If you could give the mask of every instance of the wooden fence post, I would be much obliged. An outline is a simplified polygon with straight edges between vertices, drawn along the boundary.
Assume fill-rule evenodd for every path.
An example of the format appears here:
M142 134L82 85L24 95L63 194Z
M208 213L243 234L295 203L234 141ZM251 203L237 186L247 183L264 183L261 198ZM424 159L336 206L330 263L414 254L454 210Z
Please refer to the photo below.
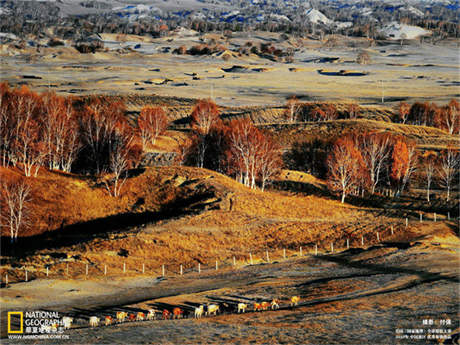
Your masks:
M198 265L198 273L201 273L201 267L199 262Z
M315 244L315 254L317 257L318 253L318 246L319 245Z
M25 270L25 280L27 283L28 279L28 273L26 269Z
M162 277L165 277L165 266L163 263L162 268Z
M87 277L88 273L88 264L86 264L85 274Z
M331 251L333 254L334 251L334 247L332 242L331 244Z
M438 221L437 220L437 215L435 211L434 216L434 222Z
M379 232L377 232L377 241L380 242Z
M303 256L302 247L299 248L299 254L301 258Z
M7 287L8 283L8 274L6 274L5 280L5 284Z
M365 237L361 236L361 245L364 246L364 238Z
M49 274L49 268L50 267L46 266L46 275L48 278Z
M270 263L270 260L268 250L266 250L266 258L268 263Z
M126 273L126 264L124 261L123 266L123 273Z
M283 248L283 259L286 259L286 250L287 249Z
M216 272L218 269L218 261L216 259L216 267L215 265L216 268Z
M349 249L349 241L348 237L346 241L347 245L347 249Z
M422 213L420 213L419 216L419 222L421 223L423 219Z
M391 235L394 235L394 232L393 225L391 225Z
M249 253L250 259L250 264L253 265L253 260L252 253Z
M145 265L143 262L142 267L142 273L145 274Z
M450 212L448 212L447 215L448 220L450 220Z
M180 268L180 275L183 275L183 267L181 263Z
M233 266L236 267L236 259L234 255L233 258Z
M408 219L406 216L405 225L407 228L408 226Z
M107 273L107 265L104 265L104 274L106 277Z
M69 273L69 265L70 264L66 263L66 274L68 277Z

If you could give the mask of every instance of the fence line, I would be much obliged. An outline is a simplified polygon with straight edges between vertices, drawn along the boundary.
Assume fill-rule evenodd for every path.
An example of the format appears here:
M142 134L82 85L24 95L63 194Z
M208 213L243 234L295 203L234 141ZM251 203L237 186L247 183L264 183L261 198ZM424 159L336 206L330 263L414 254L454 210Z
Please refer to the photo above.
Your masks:
M53 272L51 264L46 264L42 270L38 269L30 270L26 267L22 268L24 271L24 281L27 282L31 279L39 278L41 275L49 278L58 277L62 278L65 276L70 277L69 273L71 265L67 261L64 269L58 269L58 272ZM334 253L341 249L347 250L353 247L359 247L359 237L350 233L345 239L337 242L330 242L330 252L323 246L321 247L323 254ZM270 251L265 248L265 253L261 252L259 258L256 262L253 252L249 252L249 262L245 262L251 266L258 262L264 262L264 256L266 262L270 263L277 258L276 251ZM215 271L228 267L233 268L237 268L237 258L233 254L232 259L227 259L219 263L218 259L215 260ZM199 261L196 271L192 268L185 270L183 264L180 264L178 271L173 268L169 267L168 272L173 275L197 272L200 274L203 268ZM391 224L391 226L382 232L375 231L377 244L386 236L382 236L386 233L388 237L395 235L396 231L395 224ZM292 251L289 257L286 248L282 248L282 254L280 254L279 259L288 259L296 256L303 257L305 246L300 246L298 252ZM125 260L122 267L123 274L129 272L146 274L147 271L153 272L153 269L146 270L146 263L142 263L141 269L132 268L130 271ZM316 243L310 244L307 253L317 256L319 252L320 246ZM8 285L12 283L11 279L11 269L4 275L2 274L1 281ZM84 280L91 276L88 263L84 263ZM162 277L166 277L166 267L163 263L161 266L161 273ZM365 235L360 235L361 239L360 244L362 248L365 244ZM108 265L104 264L103 273L106 278L108 271ZM437 214L433 213L433 221L437 222ZM92 265L92 272L95 267L98 273L103 271ZM405 226L409 226L409 220L405 217ZM370 246L374 241L369 241L369 236L366 237ZM211 269L213 268L205 264L205 269ZM419 223L422 218L422 214L420 213ZM98 277L98 275L91 274L94 277ZM450 219L450 213L446 218ZM78 271L78 264L76 261L76 266ZM16 282L21 282L19 278ZM77 273L77 277L81 274Z

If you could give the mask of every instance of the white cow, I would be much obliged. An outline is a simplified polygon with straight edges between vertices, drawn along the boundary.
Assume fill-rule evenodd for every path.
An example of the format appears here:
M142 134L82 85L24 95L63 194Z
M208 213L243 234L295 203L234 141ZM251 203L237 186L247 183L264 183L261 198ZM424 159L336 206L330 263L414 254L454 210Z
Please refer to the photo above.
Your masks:
M150 309L148 312L147 316L147 320L155 320L155 311L154 309Z
M65 316L65 317L62 318L62 322L64 327L64 329L70 329L73 322L73 318Z
M247 304L243 303L238 303L238 313L243 312L241 313L245 313L245 311L248 306Z
M99 324L100 319L99 318L95 316L91 316L89 319L89 323L91 327L97 327Z
M213 304L209 304L207 310L206 315L212 315L210 314L216 315L219 311L219 305Z
M199 305L201 306L195 308L195 314L194 312L195 318L201 318L204 310L204 306L203 305Z

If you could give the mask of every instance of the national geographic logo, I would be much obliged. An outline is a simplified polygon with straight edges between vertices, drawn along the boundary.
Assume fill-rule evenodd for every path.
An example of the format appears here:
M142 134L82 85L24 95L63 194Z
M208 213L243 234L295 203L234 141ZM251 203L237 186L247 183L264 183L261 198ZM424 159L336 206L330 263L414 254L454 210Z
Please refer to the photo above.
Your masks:
M8 334L22 334L23 332L23 312L8 312ZM19 320L19 324L17 327L13 322Z

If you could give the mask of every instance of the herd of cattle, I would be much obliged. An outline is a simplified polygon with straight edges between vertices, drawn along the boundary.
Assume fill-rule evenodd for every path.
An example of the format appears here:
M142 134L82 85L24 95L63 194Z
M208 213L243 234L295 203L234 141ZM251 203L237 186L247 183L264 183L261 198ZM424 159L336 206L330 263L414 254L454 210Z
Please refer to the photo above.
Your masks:
M161 319L165 320L170 319L180 319L184 317L184 310L179 307L175 307L171 310L165 309L162 311L158 311L154 309L150 309L147 313L142 312L130 313L122 311L116 312L116 315L112 316L109 315L102 319L96 316L90 316L89 321L89 327L96 327L102 324L106 326L118 323L122 323L128 321L138 321L153 320L157 319L157 311L161 315ZM215 316L221 312L221 305L217 303L213 304L200 305L194 309L194 318L198 319L204 316L213 315ZM270 302L257 302L253 304L253 311L265 311L269 309L275 310L280 308L279 301L280 300L274 299ZM238 303L233 311L240 313L245 313L248 308L249 310L249 305L245 303ZM62 321L65 329L70 328L74 319L70 317L64 317ZM290 300L290 306L296 306L300 300L300 296L293 296ZM223 303L223 307L229 308L228 303Z

